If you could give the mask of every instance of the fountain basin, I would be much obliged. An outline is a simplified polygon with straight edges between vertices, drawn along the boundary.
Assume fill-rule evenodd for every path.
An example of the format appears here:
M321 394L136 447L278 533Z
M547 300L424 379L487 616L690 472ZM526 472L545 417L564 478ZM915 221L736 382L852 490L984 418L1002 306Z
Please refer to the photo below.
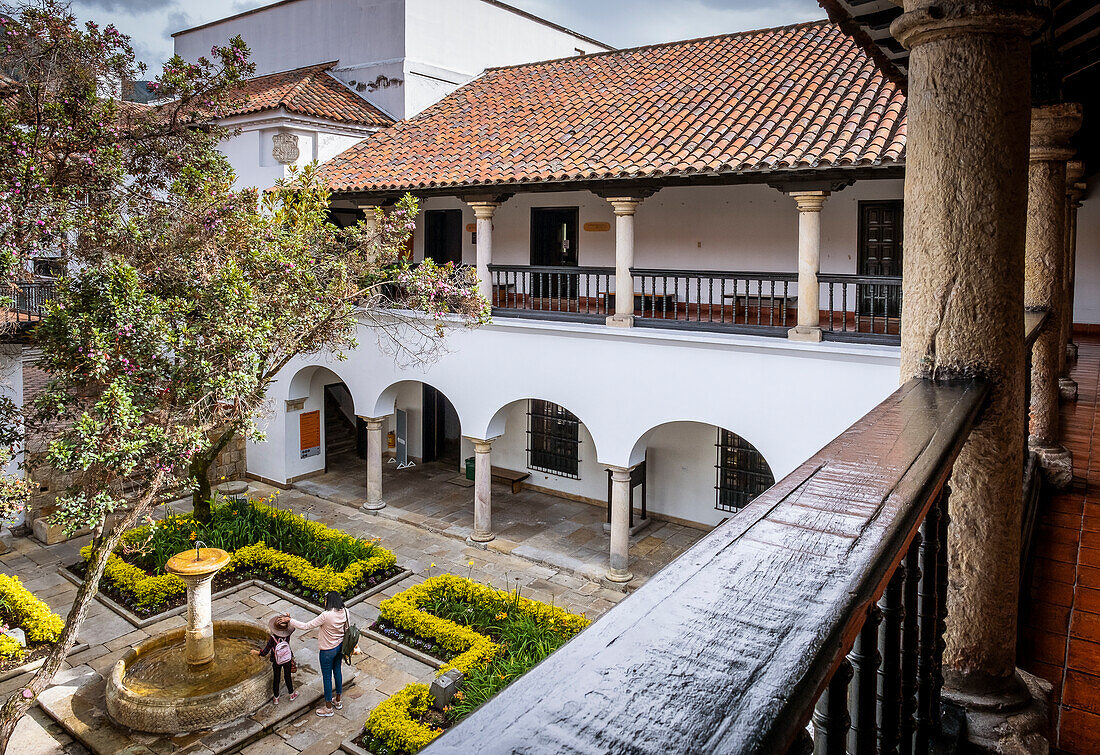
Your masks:
M271 698L271 668L268 659L254 657L247 651L261 648L268 638L267 628L250 622L236 621L214 621L214 659L204 667L197 668L186 660L185 647L187 640L185 627L171 630L139 644L115 664L106 685L106 705L108 713L114 721L133 730L152 733L175 733L215 728L252 714Z

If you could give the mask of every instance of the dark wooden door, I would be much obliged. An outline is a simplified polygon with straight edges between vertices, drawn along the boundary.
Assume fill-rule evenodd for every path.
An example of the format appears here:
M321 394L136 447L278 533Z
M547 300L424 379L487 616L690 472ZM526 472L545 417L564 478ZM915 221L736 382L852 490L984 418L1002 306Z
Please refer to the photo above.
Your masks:
M558 208L531 208L531 266L574 267L578 266L578 252L577 247L579 211L577 207ZM536 297L550 297L560 299L577 299L578 276L574 274L558 273L535 273L532 282L532 295Z
M456 209L450 210L429 210L425 212L425 256L442 265L448 262L461 265L462 259L462 211Z
M861 202L859 206L859 227L857 275L901 276L902 272L902 227L903 209L901 200ZM867 284L859 286L857 305L861 316L900 317L900 289L892 286Z
M459 462L461 433L457 413L447 398L434 387L424 384L423 389L423 439L422 462L442 461L457 466Z

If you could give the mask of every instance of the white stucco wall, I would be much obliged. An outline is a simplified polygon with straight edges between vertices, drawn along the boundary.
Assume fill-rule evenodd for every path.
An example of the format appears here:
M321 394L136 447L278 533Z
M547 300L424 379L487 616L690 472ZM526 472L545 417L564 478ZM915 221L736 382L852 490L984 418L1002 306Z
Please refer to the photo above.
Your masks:
M309 397L305 410L320 408L321 383L309 365L325 364L349 386L359 416L386 416L397 406L414 410L420 403L410 380L427 382L444 393L458 412L464 437L496 437L494 464L525 469L525 398L543 398L566 407L584 422L581 481L536 474L532 483L599 500L606 495L605 465L629 466L644 460L647 443L655 447L654 467L664 470L659 481L651 474L650 500L656 512L710 524L726 515L713 510L713 436L678 424L648 435L653 428L670 423L693 422L730 429L756 445L780 479L894 390L898 382L898 350L891 347L795 343L780 339L642 329L623 330L599 326L500 320L477 330L448 329L447 351L433 364L403 367L378 349L373 332L360 333L360 347L344 362L322 358L295 361L271 389L273 413L264 420L270 440L248 447L249 471L277 482L323 467L324 459L298 460L298 416L284 414L285 399ZM420 417L410 413L410 429L419 427Z
M1074 323L1100 324L1100 178L1094 177L1089 183L1088 191L1082 205L1078 210L1077 227L1077 257L1074 299Z
M793 198L765 185L665 188L639 205L635 218L635 267L672 268L782 272L797 271L798 214ZM589 192L520 193L508 200L495 213L493 229L493 262L499 264L530 265L530 216L532 207L579 207L578 255L581 266L614 266L614 216L609 203ZM821 272L856 273L859 207L859 201L902 199L902 179L862 181L828 197L821 216ZM474 222L472 210L457 198L441 197L422 200L422 209L462 208L464 227ZM416 259L424 259L424 219L420 216L413 244ZM463 261L472 265L476 260L476 248L468 231L463 234ZM583 231L584 223L602 221L610 224L611 230L598 232Z
M174 35L175 51L189 61L208 54L212 45L224 43L238 33L250 48L257 76L335 60L348 64L400 58L404 56L405 0L299 0L273 6Z

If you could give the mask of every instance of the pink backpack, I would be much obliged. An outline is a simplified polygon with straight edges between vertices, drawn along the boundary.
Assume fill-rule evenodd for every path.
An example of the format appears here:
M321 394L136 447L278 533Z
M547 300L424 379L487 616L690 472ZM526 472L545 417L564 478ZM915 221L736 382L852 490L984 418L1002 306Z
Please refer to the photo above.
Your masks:
M273 654L275 662L280 665L287 663L292 659L292 651L287 638L273 635L274 643Z

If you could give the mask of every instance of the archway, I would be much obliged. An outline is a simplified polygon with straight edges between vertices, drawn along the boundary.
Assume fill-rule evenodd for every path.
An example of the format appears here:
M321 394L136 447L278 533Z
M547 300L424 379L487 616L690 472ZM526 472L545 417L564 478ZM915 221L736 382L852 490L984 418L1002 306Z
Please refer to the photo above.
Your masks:
M775 483L774 475L766 459L748 440L729 430L709 423L687 420L664 423L652 428L640 437L631 453L631 461L645 461L647 469L647 503L650 510L664 517L693 524L711 526L736 513Z

